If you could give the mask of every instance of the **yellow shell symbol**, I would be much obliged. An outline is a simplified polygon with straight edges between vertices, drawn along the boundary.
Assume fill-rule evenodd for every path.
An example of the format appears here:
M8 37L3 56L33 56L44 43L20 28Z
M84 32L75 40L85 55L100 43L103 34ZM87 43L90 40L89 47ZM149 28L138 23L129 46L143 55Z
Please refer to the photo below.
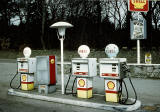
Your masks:
M78 82L78 83L80 87L84 87L85 85L85 81L82 79L81 78Z
M54 62L54 59L51 59L50 63L51 61L51 64L54 64L55 60Z
M151 60L150 59L146 59L146 62L150 62Z
M110 81L107 83L107 87L110 89L114 89L115 85L114 82Z
M152 55L150 53L146 53L146 57L150 57Z
M135 9L143 9L146 4L147 4L147 0L131 0L132 5L133 4Z
M26 75L22 75L22 81L26 81L27 77Z

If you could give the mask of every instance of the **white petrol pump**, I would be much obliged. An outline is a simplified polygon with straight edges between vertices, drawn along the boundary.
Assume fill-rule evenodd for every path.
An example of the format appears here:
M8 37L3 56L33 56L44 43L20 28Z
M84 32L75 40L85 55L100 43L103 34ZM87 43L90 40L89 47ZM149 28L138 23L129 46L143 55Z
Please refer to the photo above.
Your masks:
M75 76L76 76L77 80L77 97L82 98L91 98L92 96L92 91L93 87L92 85L93 77L97 75L97 59L95 58L87 58L90 52L90 51L89 47L85 45L81 45L78 49L78 54L79 54L81 58L72 58L72 75Z
M17 70L18 68L17 72L19 72L16 74L20 74L21 80L21 89L24 90L33 90L34 88L34 75L36 71L36 58L30 58L31 53L31 49L29 47L25 47L27 48L24 48L23 53L25 57L23 58L17 58Z
M33 90L34 88L34 83L35 81L37 85L38 83L38 92L41 93L44 91L45 94L47 94L55 91L56 89L56 85L57 79L56 81L57 70L57 66L56 56L52 55L48 56L37 56L34 58L30 58L31 53L31 49L29 47L25 47L27 48L24 48L23 53L25 57L21 58L17 58L17 72L13 78L12 79L10 83L10 87L14 89L18 89L21 85L21 90ZM12 86L12 83L14 79L19 73L20 77L20 85L16 88Z
M99 61L99 67L100 77L104 78L105 87L105 91L106 101L109 102L117 102L122 103L122 81L124 83L123 79L127 76L126 75L128 69L126 65L126 58L116 58L117 55L119 51L119 48L114 44L110 44L106 46L105 51L105 52L109 58L100 58ZM132 81L131 83L135 93L135 90L133 86ZM128 96L127 97L127 98L123 103L126 103L126 100L128 100ZM126 94L128 95L128 93ZM125 85L126 87L126 84Z

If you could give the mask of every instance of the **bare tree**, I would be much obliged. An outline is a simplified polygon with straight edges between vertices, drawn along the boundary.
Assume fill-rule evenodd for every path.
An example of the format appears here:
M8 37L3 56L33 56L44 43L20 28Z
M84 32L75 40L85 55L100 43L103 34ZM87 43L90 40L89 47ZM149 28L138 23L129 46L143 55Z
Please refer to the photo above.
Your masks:
M160 2L158 1L157 1L153 3L153 1L149 1L149 11L146 13L143 12L141 13L142 15L145 19L147 24L147 38L148 42L146 43L146 47L150 50L152 47L152 39L153 41L152 32L153 30L152 19L154 11L156 8L159 3L160 5Z
M160 3L159 3L155 6L157 6L153 12L153 21L155 28L155 30L158 30L158 26L160 19ZM153 5L153 6L158 2L156 2L154 0Z
M106 15L108 15L109 20L114 23L116 28L120 28L121 29L125 21L126 16L127 12L127 8L126 3L128 2L121 0L119 1L115 0L117 1L106 0L105 5L104 3L102 4L106 7L105 11L106 9Z
M43 49L47 49L46 48L45 44L44 39L45 25L46 15L46 5L48 1L47 0L43 0L42 3L42 24L41 35L40 40L41 38L41 42Z

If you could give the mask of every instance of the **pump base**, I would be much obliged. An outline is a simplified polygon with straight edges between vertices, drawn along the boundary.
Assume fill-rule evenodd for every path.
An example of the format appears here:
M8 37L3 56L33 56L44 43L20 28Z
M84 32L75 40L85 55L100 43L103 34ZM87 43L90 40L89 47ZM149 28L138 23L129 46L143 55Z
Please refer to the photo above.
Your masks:
M106 101L109 102L119 102L119 98L118 93L106 93Z
M31 83L21 83L21 90L33 90L34 88L34 82L29 82Z
M77 90L77 97L80 98L91 98L92 96L92 89L88 90Z
M39 85L38 87L38 91L39 93L43 93L44 92L46 94L51 93L56 91L56 85Z

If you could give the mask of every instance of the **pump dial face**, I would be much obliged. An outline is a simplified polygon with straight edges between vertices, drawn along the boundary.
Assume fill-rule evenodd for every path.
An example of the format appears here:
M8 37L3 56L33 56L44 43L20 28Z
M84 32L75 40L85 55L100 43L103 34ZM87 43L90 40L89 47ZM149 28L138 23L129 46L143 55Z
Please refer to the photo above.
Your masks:
M107 83L108 90L109 89L113 90L115 87L115 86L114 82L110 81Z

